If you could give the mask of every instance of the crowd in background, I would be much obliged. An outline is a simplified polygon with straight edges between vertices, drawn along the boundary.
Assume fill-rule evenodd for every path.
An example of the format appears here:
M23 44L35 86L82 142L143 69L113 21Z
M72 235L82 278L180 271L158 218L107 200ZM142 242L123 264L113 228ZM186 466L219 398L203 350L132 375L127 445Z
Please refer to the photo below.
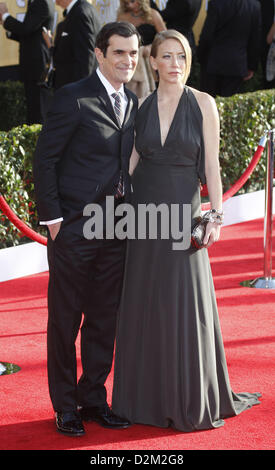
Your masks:
M207 4L207 15L197 45L194 37L193 28L202 6L202 0L168 0L165 9L160 10L153 0L121 0L117 13L117 20L131 22L138 30L142 38L138 67L129 87L139 97L145 96L156 88L156 84L149 64L150 46L156 33L165 29L176 29L186 36L192 48L193 60L193 70L199 70L200 78L196 87L212 95L229 96L242 91L244 82L251 79L260 66L262 73L262 88L275 88L275 82L275 5L275 0L210 0ZM22 23L11 16L5 3L0 3L0 20L9 38L18 41L20 45L20 55L19 60L21 79L24 84L28 111L28 123L43 122L49 100L49 90L55 89L89 75L96 66L94 51L96 36L101 27L96 9L85 0L55 0L63 10L63 19L57 26L55 34L52 33L54 18L54 8L52 0L29 0L25 17ZM49 63L51 75L55 79L50 83L43 83L45 88L41 87L41 78L45 72L49 72ZM188 85L193 86L191 73Z

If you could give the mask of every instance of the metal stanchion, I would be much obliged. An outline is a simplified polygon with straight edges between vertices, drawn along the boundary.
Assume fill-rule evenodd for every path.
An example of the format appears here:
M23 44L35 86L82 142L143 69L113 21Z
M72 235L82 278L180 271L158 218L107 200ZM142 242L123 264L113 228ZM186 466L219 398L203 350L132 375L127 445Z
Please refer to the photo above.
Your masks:
M267 132L268 136L268 144L266 150L266 174L265 197L265 207L264 230L264 269L263 276L254 280L240 282L242 286L248 287L268 289L275 289L275 278L272 278L272 237L273 215L273 188L274 166L274 135L275 129L274 129Z

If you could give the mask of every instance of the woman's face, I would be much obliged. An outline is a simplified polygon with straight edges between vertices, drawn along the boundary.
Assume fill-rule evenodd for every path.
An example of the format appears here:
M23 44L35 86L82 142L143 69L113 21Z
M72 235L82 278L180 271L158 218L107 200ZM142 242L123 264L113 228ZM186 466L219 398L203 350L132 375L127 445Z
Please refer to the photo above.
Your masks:
M138 0L125 0L124 3L128 10L129 11L137 12L139 9L140 5Z
M186 57L185 52L182 45L179 40L173 39L167 39L159 45L156 58L150 57L151 64L154 70L158 71L159 76L159 80L175 84L184 80L186 69Z

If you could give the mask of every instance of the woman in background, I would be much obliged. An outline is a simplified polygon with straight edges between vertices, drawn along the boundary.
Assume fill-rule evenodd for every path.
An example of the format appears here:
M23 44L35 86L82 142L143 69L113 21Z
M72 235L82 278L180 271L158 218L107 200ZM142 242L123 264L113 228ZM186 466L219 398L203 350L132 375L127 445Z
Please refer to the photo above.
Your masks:
M127 84L127 88L134 92L139 98L143 97L155 89L155 83L149 62L150 48L156 33L167 29L159 12L150 6L149 0L120 0L120 7L117 16L117 21L126 21L132 23L137 29L141 36L142 42L139 53L139 60L133 79Z

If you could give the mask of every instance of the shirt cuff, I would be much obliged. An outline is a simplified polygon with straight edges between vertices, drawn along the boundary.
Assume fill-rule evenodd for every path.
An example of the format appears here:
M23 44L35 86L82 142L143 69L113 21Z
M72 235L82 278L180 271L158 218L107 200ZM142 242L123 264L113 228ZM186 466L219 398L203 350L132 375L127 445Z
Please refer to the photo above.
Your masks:
M40 221L40 225L49 225L63 221L63 220L62 216L61 218L55 219L48 221Z
M7 12L3 14L2 17L2 22L4 23L7 17L10 16L10 13Z

